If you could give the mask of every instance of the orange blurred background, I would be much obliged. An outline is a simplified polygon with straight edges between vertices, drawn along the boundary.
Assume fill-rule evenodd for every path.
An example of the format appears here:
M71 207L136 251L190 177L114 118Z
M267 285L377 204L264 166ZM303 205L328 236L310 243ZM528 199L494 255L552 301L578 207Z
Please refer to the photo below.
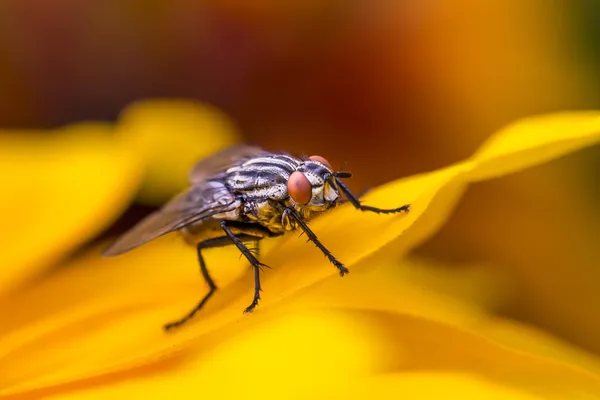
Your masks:
M599 108L600 37L595 30L600 18L600 7L591 1L491 0L482 3L474 0L279 1L117 0L90 3L76 0L4 0L0 5L0 126L6 128L50 128L81 120L116 120L123 109L133 101L148 98L193 98L220 108L236 123L246 140L268 148L324 155L335 165L356 173L351 187L358 190L407 175L441 167L471 155L488 135L518 117L564 109ZM600 258L596 242L599 231L595 172L600 154L596 149L511 177L475 185L442 231L417 251L421 255L459 265L476 261L504 271L518 286L515 296L495 311L538 325L587 349L600 353L600 323L595 314L600 301ZM147 211L134 205L112 233Z

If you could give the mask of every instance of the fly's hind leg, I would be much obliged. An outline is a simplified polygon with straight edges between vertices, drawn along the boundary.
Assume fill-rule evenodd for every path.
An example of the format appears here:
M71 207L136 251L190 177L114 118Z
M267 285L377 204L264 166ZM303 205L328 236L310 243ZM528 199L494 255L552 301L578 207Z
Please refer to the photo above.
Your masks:
M201 273L210 290L202 299L189 313L179 320L169 323L164 326L166 331L183 324L193 317L196 313L202 309L209 299L216 291L217 287L206 267L206 264L202 255L202 249L213 247L217 247L225 244L225 238L218 238L214 239L211 239L197 244L197 255Z
M181 319L169 323L164 326L165 330L169 330L185 323L192 318L195 314L201 310L217 290L217 287L208 270L201 251L204 249L215 247L220 247L232 244L231 239L227 236L211 239L197 244L197 255L201 273L210 290L193 309ZM248 235L239 235L240 240L257 240L256 237Z
M254 294L252 302L244 311L244 313L251 313L257 305L260 299L260 292L262 291L260 281L260 275L261 267L266 266L258 260L249 248L244 244L240 238L240 236L233 233L231 228L234 228L238 231L242 231L245 229L242 225L224 221L221 222L221 227L230 239L251 264L254 270L254 277L255 285ZM248 226L247 229L256 230L257 226Z

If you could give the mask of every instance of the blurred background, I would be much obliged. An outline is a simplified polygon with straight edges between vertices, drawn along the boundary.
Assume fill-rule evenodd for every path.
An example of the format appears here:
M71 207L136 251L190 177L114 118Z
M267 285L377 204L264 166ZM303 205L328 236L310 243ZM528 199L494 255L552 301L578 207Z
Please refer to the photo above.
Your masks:
M80 121L118 121L124 108L139 100L161 98L194 99L220 110L244 140L268 148L325 156L334 165L355 172L351 187L358 191L400 177L441 167L470 156L491 133L518 117L563 109L600 109L600 3L590 0L423 0L327 1L221 0L106 0L98 3L73 0L1 0L0 5L0 127L9 133L38 132ZM415 254L442 262L446 269L475 264L501 271L515 283L516 292L493 311L540 327L593 352L600 352L600 255L598 249L600 188L596 177L600 161L599 149L594 149L512 176L472 186L444 229L417 250ZM158 196L141 196L103 237L122 231L173 193L168 188ZM164 141L178 134L165 129Z

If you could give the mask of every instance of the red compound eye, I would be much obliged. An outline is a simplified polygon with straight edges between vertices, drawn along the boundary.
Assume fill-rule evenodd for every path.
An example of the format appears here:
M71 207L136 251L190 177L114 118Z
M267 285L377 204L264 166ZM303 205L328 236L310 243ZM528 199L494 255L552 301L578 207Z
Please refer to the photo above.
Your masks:
M316 161L322 164L330 170L332 170L332 168L329 162L323 157L316 155L314 155L309 157L309 159L313 161Z
M295 170L290 176L288 180L287 185L288 193L295 202L299 204L306 204L310 202L312 195L312 186L307 177L301 172Z

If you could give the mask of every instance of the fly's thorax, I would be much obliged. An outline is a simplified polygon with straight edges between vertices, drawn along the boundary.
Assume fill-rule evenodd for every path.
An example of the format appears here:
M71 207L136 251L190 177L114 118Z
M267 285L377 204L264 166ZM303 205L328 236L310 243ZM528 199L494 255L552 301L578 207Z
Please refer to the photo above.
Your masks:
M287 184L289 177L296 169L300 162L299 160L287 155L278 155L272 154L251 159L240 165L231 168L226 171L225 179L229 187L235 192L250 200L257 199L263 199L284 200L287 196Z

